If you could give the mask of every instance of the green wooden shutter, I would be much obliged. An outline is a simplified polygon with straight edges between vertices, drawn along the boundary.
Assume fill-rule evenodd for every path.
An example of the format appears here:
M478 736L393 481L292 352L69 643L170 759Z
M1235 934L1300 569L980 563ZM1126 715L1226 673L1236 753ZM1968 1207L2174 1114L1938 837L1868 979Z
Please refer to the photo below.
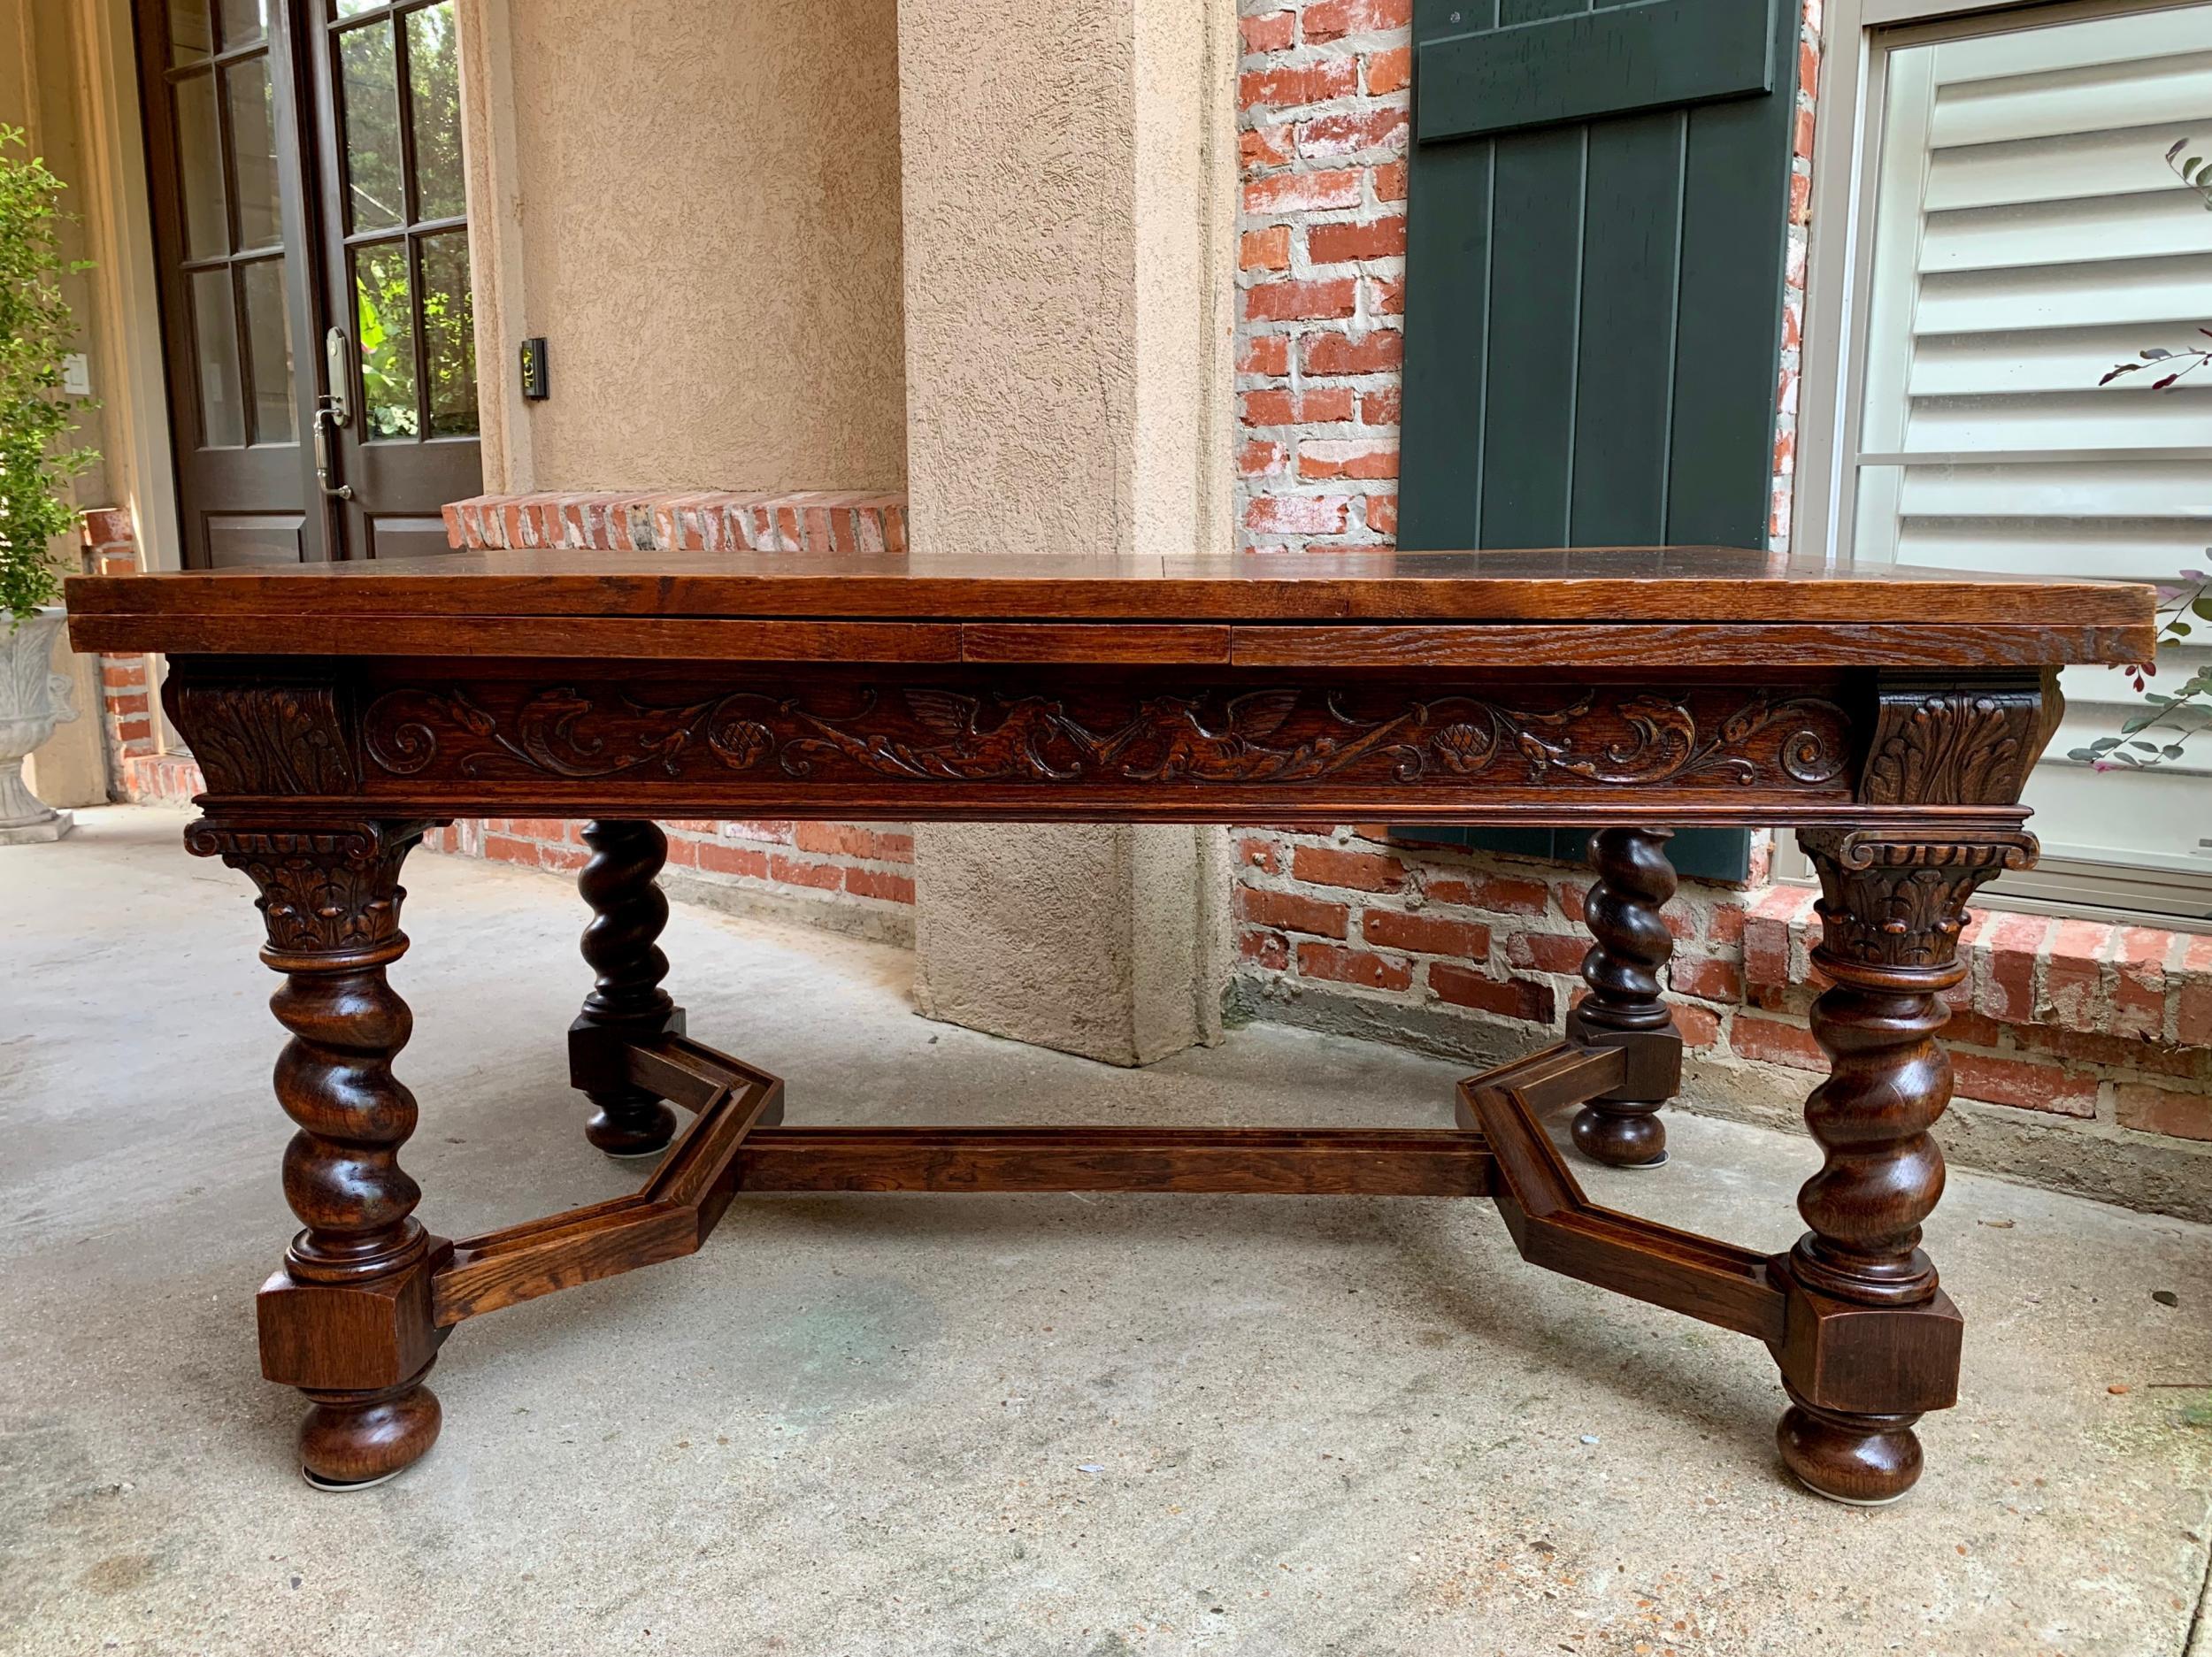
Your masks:
M1765 546L1770 496L1797 49L1794 7L1776 0L1417 0L1399 545L1407 549L1673 543ZM1740 882L1747 872L1749 836L1742 831L1687 831L1670 848L1680 873ZM1579 857L1583 836L1559 830L1416 831L1409 837L1526 855Z
M1417 0L1399 545L1408 549L1686 543L1764 546L1770 494L1797 50L1794 6L1775 0Z
M1451 845L1540 859L1550 859L1578 865L1584 863L1589 836L1586 831L1559 829L1471 829L1432 825L1413 825L1392 829L1392 839L1409 844ZM1680 877L1741 885L1749 875L1749 832L1733 829L1691 829L1679 831L1667 845L1668 859Z

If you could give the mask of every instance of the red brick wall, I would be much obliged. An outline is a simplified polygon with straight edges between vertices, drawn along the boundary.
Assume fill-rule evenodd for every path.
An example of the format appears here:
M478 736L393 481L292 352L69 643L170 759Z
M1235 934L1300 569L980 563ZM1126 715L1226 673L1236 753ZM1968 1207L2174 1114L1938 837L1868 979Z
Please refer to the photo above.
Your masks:
M104 735L110 798L118 801L183 806L203 787L196 765L186 756L160 752L153 709L156 692L152 658L143 655L101 656ZM79 522L84 566L88 572L107 575L136 575L141 566L131 516L120 508L97 508L82 512Z
M1241 178L1237 379L1241 440L1235 460L1244 541L1251 547L1296 549L1389 543L1396 529L1411 0L1311 0L1302 7L1244 2L1240 82Z
M1240 830L1236 846L1240 999L1246 1010L1381 1032L1398 1024L1414 1039L1454 1050L1489 1052L1538 1046L1562 1032L1588 940L1580 924L1587 872L1554 864L1393 841L1379 825L1314 832L1284 827ZM1986 910L1977 912L1962 942L1970 976L1952 996L1951 1045L1958 1098L2162 1136L2212 1141L2212 935ZM1824 1070L1805 1014L1824 982L1810 966L1816 892L1796 885L1732 888L1687 881L1664 914L1675 939L1669 997L1690 1047L1715 1062ZM1774 1079L1793 1091L1810 1088L1810 1075Z
M726 822L673 820L662 824L669 840L668 871L663 882L674 894L775 910L798 920L895 941L911 941L912 837L904 825L762 820ZM580 870L589 855L580 837L581 823L559 819L489 819L459 822L426 836L426 848L564 874Z

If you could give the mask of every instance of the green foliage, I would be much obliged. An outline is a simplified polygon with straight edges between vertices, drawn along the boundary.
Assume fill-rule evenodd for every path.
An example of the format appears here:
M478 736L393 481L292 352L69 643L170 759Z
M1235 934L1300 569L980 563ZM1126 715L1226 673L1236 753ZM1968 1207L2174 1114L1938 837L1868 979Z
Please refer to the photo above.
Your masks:
M2124 668L2146 704L2123 724L2121 733L2070 751L2069 758L2092 763L2097 771L2150 769L2183 756L2187 740L2212 728L2212 669L2200 669L2170 693L2147 691L2147 679L2153 670L2134 664ZM2188 569L2177 584L2160 587L2162 626L2157 643L2177 643L2192 639L2197 623L2212 623L2212 575ZM2148 367L2162 371L2149 385L2152 391L2167 391L2185 377L2212 364L2212 349L2187 346L2180 350L2150 347L2139 352L2138 360L2118 364L2099 380L2100 387ZM2194 141L2185 136L2176 141L2165 154L2166 164L2197 196L2206 210L2212 212L2212 163L2189 151ZM2212 339L2212 328L2200 327L2197 334Z
M48 554L49 541L72 526L75 514L63 486L93 463L95 450L60 447L85 401L63 395L63 359L73 338L73 319L58 286L61 276L88 266L64 259L60 242L62 181L27 152L22 130L0 124L0 608L21 618L58 595L60 575Z
M2183 756L2187 740L2212 726L2212 668L2200 668L2171 692L2148 691L2147 670L2138 666L2122 670L2131 675L2135 689L2144 694L2144 707L2124 721L2119 736L2101 738L2086 747L2070 750L2070 758L2093 763L2097 770L2149 769ZM2212 575L2193 570L2184 572L2181 584L2160 587L2162 624L2158 643L2179 643L2191 640L2199 624L2212 623Z

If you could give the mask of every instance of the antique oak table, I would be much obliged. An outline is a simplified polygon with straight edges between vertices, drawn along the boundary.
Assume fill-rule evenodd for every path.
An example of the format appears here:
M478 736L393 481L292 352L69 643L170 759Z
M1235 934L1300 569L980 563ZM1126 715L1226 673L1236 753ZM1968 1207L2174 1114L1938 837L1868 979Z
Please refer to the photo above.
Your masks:
M67 597L79 649L168 653L165 704L206 778L188 848L241 870L258 889L285 1046L274 1088L298 1130L283 1157L284 1191L303 1226L257 1298L263 1372L310 1399L300 1454L312 1481L338 1487L389 1477L426 1453L441 1423L426 1377L456 1325L530 1298L695 1251L738 1193L803 1191L1136 1191L1492 1197L1527 1260L1766 1342L1791 1399L1778 1435L1786 1466L1815 1491L1848 1501L1893 1500L1919 1475L1918 1415L1955 1402L1962 1324L1918 1240L1944 1177L1929 1131L1951 1093L1940 1029L1965 907L1981 883L2034 856L2018 792L2059 718L2058 665L2147 660L2154 625L2150 589L1893 569L1836 573L1750 551L1638 549L1124 561L512 551L322 567L72 579ZM1382 1130L783 1126L780 1080L692 1039L662 982L664 837L651 818L778 817L1575 825L1594 829L1586 996L1554 1046L1461 1085L1454 1124ZM400 865L428 825L470 815L588 817L583 955L596 978L568 1036L573 1083L596 1108L585 1133L603 1152L660 1156L637 1194L453 1242L425 1230L400 1155L418 1106L391 1068L411 1023L385 970L402 952ZM1805 1112L1823 1162L1799 1195L1803 1238L1772 1258L1591 1204L1536 1119L1573 1104L1581 1152L1622 1166L1656 1161L1682 1046L1660 992L1674 825L1794 827L1824 886L1813 1032L1832 1064Z

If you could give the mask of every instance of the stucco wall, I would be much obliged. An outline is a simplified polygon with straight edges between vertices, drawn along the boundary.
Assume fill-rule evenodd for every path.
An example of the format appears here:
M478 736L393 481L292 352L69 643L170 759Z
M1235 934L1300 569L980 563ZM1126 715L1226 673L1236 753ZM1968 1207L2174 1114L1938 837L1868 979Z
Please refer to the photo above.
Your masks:
M1228 0L927 0L900 11L913 544L935 550L1096 554L1227 550L1228 380L1233 15Z
M512 100L500 121L472 120L472 136L500 151L472 157L492 200L472 203L479 214L506 212L519 251L520 283L508 268L486 378L513 378L516 341L535 332L549 336L552 398L518 407L526 428L508 476L487 478L488 487L898 488L905 480L896 0L762 0L702 6L693 0L520 0L503 8L504 65L477 57L470 65Z
M1054 0L1010 8L996 0L941 0L904 8L899 65L905 120L907 355L912 398L910 510L918 546L989 553L1039 549L1109 553L1127 547L1133 512L1135 369L1133 42L1127 4Z

